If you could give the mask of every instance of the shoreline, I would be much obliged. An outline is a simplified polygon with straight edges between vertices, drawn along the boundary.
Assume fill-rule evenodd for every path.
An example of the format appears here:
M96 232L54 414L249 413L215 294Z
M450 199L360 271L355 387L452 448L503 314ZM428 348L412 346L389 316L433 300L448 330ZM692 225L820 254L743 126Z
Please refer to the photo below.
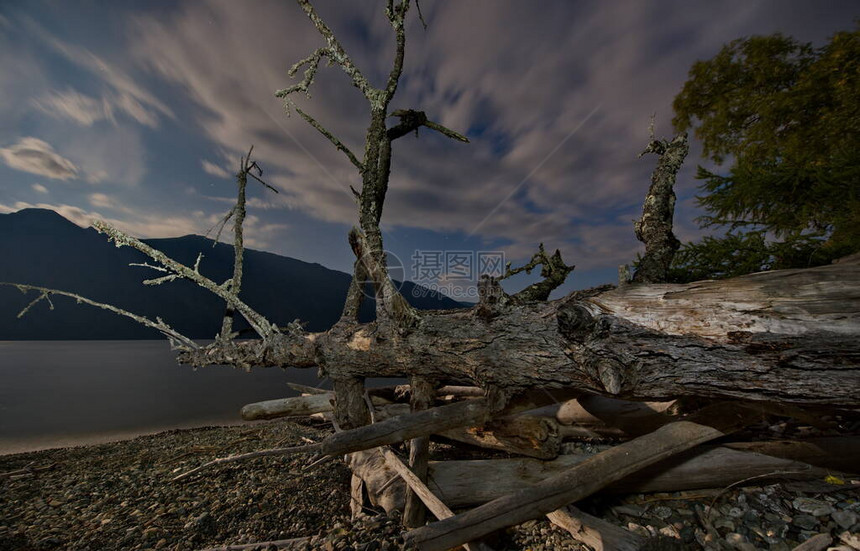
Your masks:
M89 433L50 435L42 435L18 437L8 437L0 436L0 457L60 449L77 448L130 441L143 436L155 436L169 431L211 428L221 428L260 424L256 421L213 419L193 421L158 426L104 431Z

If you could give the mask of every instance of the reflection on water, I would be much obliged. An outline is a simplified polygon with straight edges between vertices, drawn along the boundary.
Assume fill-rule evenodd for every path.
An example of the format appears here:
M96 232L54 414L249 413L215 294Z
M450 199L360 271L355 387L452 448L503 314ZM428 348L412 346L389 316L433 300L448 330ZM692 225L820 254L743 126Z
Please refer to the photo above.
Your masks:
M177 364L165 341L0 341L0 454L34 449L100 441L171 428L233 423L240 421L238 410L246 403L295 395L286 385L287 381L319 386L315 369L257 369L247 372L223 366L208 367L197 370Z

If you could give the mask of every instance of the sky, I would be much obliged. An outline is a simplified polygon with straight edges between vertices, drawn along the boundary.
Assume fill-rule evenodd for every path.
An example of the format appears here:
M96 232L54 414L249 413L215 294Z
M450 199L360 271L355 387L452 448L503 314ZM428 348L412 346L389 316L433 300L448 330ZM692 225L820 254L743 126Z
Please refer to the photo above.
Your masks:
M537 2L494 0L422 0L423 28L413 2L408 18L405 69L391 109L412 108L471 139L465 145L424 129L394 142L391 180L382 220L385 246L403 267L406 278L423 282L418 267L466 254L477 269L477 252L500 253L515 266L527 262L541 242L577 267L557 294L617 280L617 265L632 262L643 249L632 234L657 157L636 158L649 141L649 121L655 115L657 137L672 137L671 105L694 61L712 58L726 42L742 37L780 32L820 46L836 31L850 29L860 12L855 1L548 0ZM360 176L346 157L296 115L288 116L274 92L298 82L287 75L289 67L325 43L295 2L259 0L38 1L2 0L0 10L0 214L30 207L51 208L82 226L100 218L140 238L207 234L231 207L240 157L253 145L255 158L278 195L251 183L245 232L247 246L351 272L354 260L345 236L358 217L350 186L360 189ZM313 1L359 69L377 86L382 86L392 63L394 39L380 0ZM297 97L296 102L360 156L369 113L365 99L338 67L322 64L309 98ZM693 138L690 155L678 178L675 230L682 242L698 238L695 167L702 162L700 144ZM444 271L436 283L443 291L470 287ZM510 291L533 280L534 275L505 282Z

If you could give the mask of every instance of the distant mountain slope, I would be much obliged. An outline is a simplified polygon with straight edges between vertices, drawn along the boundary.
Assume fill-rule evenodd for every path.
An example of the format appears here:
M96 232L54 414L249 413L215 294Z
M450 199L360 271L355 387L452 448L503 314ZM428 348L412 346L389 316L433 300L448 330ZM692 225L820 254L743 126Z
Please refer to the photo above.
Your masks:
M153 287L141 285L142 280L159 276L154 270L128 265L148 260L141 253L126 247L119 249L91 228L83 229L51 210L27 209L0 216L0 280L44 286L69 291L152 318L159 316L176 329L194 338L213 338L219 329L224 302L188 281L180 280ZM326 330L339 318L351 276L322 266L264 252L246 249L241 297L251 306L280 326L298 318L312 331ZM37 295L32 292L25 296L15 288L0 288L0 340L133 339L159 338L160 334L119 316L61 297L52 298L56 309L51 312L45 302L38 304L21 320L15 315ZM193 235L176 238L145 240L149 244L175 259L191 266L202 251L201 273L220 283L232 275L233 247L223 244L212 245L212 240ZM461 304L437 294L428 293L420 299L413 296L414 283L406 282L402 291L405 297L418 308L457 308ZM366 301L362 318L369 319L373 312L372 301Z

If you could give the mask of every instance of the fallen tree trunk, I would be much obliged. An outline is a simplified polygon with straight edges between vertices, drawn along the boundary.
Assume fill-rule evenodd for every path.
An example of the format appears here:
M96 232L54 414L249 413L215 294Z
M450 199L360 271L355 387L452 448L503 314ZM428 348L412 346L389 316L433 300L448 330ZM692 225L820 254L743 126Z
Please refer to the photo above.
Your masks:
M331 392L324 394L316 394L257 402L245 405L241 410L240 414L244 420L251 420L270 419L289 416L307 416L317 413L332 411L333 407L331 402L334 398L335 394ZM373 405L384 405L392 402L380 397L370 396Z
M844 458L831 457L828 464L816 467L800 459L775 457L749 451L741 451L726 447L704 446L684 453L644 469L607 486L605 491L615 493L669 492L707 488L721 488L745 479L772 473L794 473L790 477L811 478L824 476L834 470L833 464L856 462L856 455ZM430 462L428 485L453 508L479 505L547 479L587 460L591 455L563 455L552 461L542 461L525 458L445 461ZM750 443L753 450L760 443Z
M393 333L374 323L341 322L326 333L308 334L294 328L291 332L274 334L264 340L222 343L179 353L180 362L198 365L226 363L238 366L321 367L333 379L343 378L423 376L444 383L466 383L513 392L520 389L573 387L612 397L636 399L661 399L687 395L860 408L860 289L860 254L836 264L809 269L766 272L720 281L707 281L682 285L630 285L604 292L574 293L558 301L485 305L466 310L422 312L417 327Z

